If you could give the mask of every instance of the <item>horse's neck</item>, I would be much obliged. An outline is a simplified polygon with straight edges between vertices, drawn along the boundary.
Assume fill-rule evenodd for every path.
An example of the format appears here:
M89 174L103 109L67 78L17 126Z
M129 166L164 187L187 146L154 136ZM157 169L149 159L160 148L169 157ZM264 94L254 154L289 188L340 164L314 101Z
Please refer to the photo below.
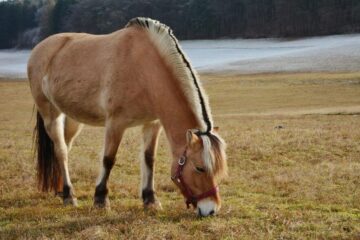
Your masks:
M186 143L186 133L188 129L193 129L198 127L195 117L191 110L189 106L186 101L182 101L177 97L173 96L167 100L165 100L166 106L163 112L159 113L159 117L162 123L168 139L170 143L174 157L177 158L181 155L184 150Z
M153 84L157 86L157 91L153 94L153 98L156 103L156 112L163 126L171 146L174 158L177 159L184 151L186 143L186 130L197 128L199 124L198 124L194 114L189 106L188 102L183 92L180 87L178 82L171 73L165 71L165 72L160 73L161 77L156 79Z
M197 125L193 116L182 109L177 108L177 104L169 107L168 112L160 115L160 119L162 123L168 139L170 143L174 157L177 158L182 154L185 148L186 144L186 133L188 129L193 129L197 127Z

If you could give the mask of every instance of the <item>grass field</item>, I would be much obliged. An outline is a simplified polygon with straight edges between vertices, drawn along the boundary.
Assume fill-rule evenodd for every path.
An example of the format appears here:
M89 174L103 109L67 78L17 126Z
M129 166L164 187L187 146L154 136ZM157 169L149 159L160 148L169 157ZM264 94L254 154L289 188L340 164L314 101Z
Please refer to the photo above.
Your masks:
M76 141L70 156L70 171L79 203L79 208L63 207L60 199L37 191L35 181L35 163L32 157L32 132L34 124L33 105L27 82L0 80L0 239L223 239L360 239L360 73L306 73L300 74L272 74L233 76L203 76L204 85L210 97L215 121L228 145L229 177L219 185L223 200L223 207L217 216L208 218L197 218L193 212L186 209L182 198L171 182L169 174L170 156L166 140L162 134L156 165L156 190L165 210L157 212L144 211L139 196L139 153L140 129L129 129L121 144L117 162L110 179L110 198L112 209L108 211L92 208L92 199L99 163L99 153L102 147L102 128L86 127Z

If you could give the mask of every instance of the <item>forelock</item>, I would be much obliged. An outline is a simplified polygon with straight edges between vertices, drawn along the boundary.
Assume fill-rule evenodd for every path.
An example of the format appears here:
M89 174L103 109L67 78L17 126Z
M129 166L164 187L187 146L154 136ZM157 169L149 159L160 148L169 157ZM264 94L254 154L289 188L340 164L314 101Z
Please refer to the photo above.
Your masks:
M221 137L214 133L207 133L205 134L201 134L200 137L202 141L203 145L203 151L202 155L205 167L208 174L212 176L219 177L223 176L227 174L227 167L226 156L225 151L226 145Z

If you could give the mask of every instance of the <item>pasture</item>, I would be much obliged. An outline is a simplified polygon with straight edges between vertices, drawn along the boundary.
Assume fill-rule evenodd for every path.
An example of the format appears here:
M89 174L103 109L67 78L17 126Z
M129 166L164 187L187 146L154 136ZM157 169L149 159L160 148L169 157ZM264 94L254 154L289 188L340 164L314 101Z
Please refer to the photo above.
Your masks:
M284 74L228 75L204 75L200 77L209 96L215 122L228 145L229 176L220 185L223 204L218 216L198 219L192 210L187 210L183 199L170 179L170 155L164 133L161 137L156 163L155 184L158 196L163 205L164 211L144 211L139 195L140 172L139 159L141 135L138 128L127 130L117 155L117 161L109 181L111 207L109 211L93 208L92 204L96 178L98 173L99 157L103 141L103 129L86 126L75 142L70 155L70 172L79 204L78 208L62 206L62 201L51 194L37 192L35 181L35 162L32 149L32 133L34 125L33 104L27 81L10 81L3 78L0 83L0 239L204 239L360 239L360 73L290 73Z

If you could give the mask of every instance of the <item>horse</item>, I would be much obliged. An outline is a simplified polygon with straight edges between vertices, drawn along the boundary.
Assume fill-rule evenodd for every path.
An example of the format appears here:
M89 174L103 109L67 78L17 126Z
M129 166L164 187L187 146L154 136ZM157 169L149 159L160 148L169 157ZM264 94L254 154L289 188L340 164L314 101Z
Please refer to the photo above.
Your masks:
M227 173L225 143L214 126L208 100L198 76L170 28L158 21L148 18L139 17L130 20L124 28L109 34L97 35L82 33L61 33L53 35L40 42L32 51L27 68L30 89L35 103L37 114L35 133L37 156L37 180L39 190L46 192L53 191L62 197L64 205L77 205L77 201L71 181L68 166L68 155L74 140L81 130L83 125L104 126L105 134L101 168L96 184L94 198L94 207L109 208L108 189L107 184L124 131L128 128L142 125L143 145L141 164L141 197L145 208L152 207L161 210L161 204L155 193L154 184L154 164L159 134L163 128L169 143L173 159L171 166L171 179L183 194L188 208L192 206L199 216L207 216L215 214L222 204L217 184Z

